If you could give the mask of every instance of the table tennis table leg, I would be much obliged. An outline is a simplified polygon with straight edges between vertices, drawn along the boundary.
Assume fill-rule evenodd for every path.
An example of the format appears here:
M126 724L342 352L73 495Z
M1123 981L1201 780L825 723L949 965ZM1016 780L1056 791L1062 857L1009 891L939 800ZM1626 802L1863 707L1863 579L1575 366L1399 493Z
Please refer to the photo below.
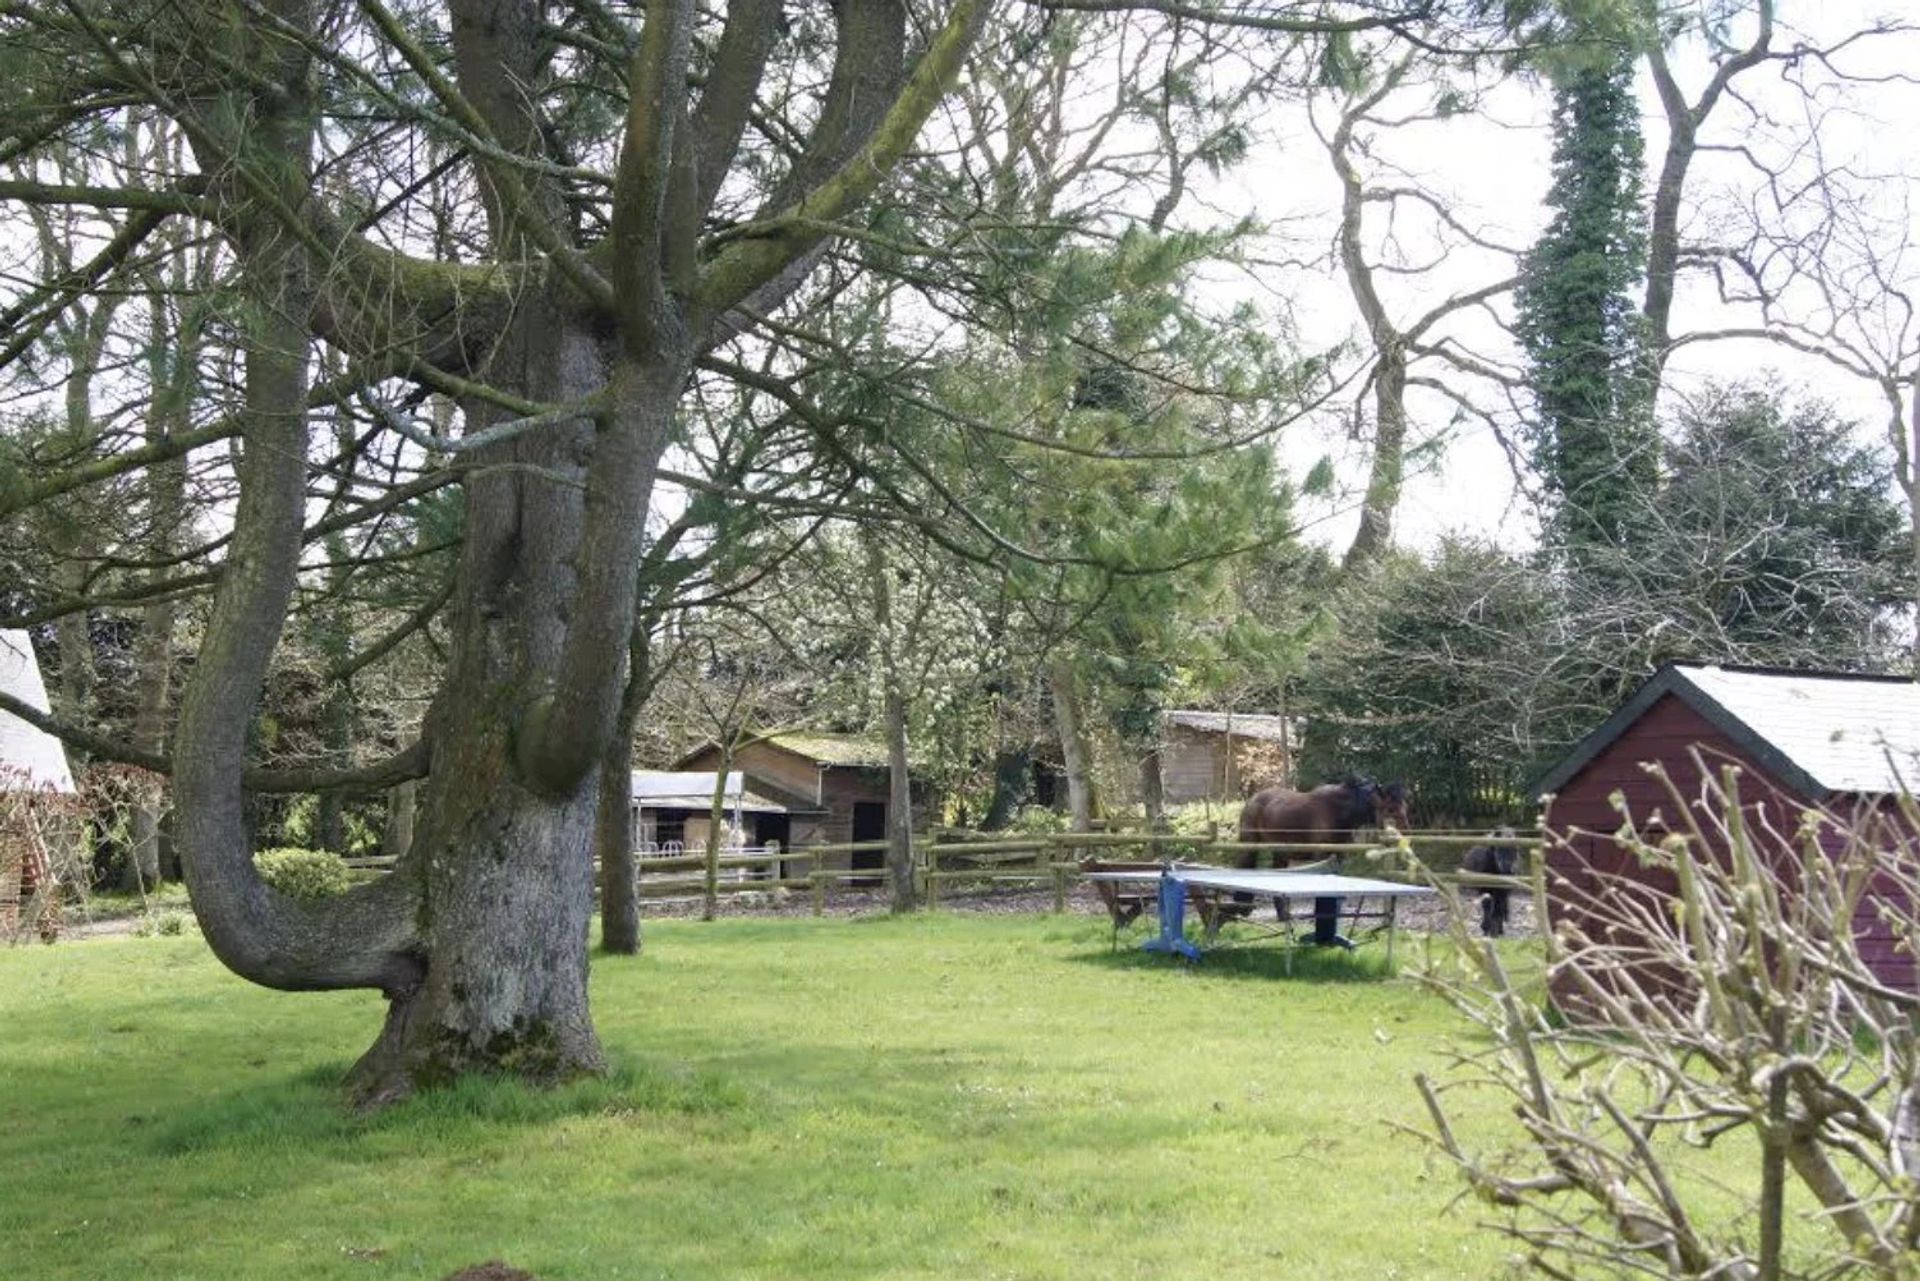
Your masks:
M1149 939L1142 945L1145 950L1179 955L1193 961L1199 961L1201 950L1186 938L1184 924L1186 897L1186 885L1177 878L1163 874L1160 879L1158 898L1160 933L1158 937Z
M1398 896L1387 898L1386 920L1387 936L1386 959L1386 968L1389 975L1394 974L1394 950Z

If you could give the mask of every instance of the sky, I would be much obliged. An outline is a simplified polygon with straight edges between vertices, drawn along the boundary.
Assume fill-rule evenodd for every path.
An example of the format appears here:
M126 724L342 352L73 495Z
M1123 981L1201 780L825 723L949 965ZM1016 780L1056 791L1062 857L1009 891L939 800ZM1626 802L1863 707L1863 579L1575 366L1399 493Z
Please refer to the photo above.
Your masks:
M1525 247L1544 225L1552 143L1545 88L1510 82L1491 91L1470 116L1382 129L1364 165L1383 182L1432 191L1478 234L1503 245ZM1287 269L1221 274L1205 286L1224 300L1241 297L1288 304L1304 349L1323 349L1362 332L1344 280L1328 254L1339 201L1339 186L1305 109L1274 112L1251 162L1208 188L1202 198L1212 212L1254 214L1284 228L1268 250L1274 260L1318 255L1318 260ZM1469 532L1519 547L1534 537L1530 506L1517 491L1512 465L1491 427L1461 421L1439 396L1413 392L1411 439L1445 434L1445 451L1425 459L1406 487L1396 522L1397 542L1424 548L1448 531ZM1824 112L1817 138L1829 165L1849 165L1876 211L1893 219L1908 218L1909 175L1920 174L1920 131L1911 126L1920 91L1899 69L1920 53L1920 33L1882 36L1849 49L1839 65L1872 83L1829 84L1817 100ZM1886 409L1878 391L1819 360L1764 341L1738 340L1685 346L1671 360L1666 386L1668 403L1709 383L1775 371L1787 387L1829 401L1862 424L1863 438L1884 442ZM1472 248L1407 208L1394 227L1402 260L1428 269L1384 279L1389 311L1402 323L1451 295L1512 274L1512 258ZM1307 506L1308 536L1341 550L1352 535L1369 452L1344 421L1323 421L1284 436L1281 455L1298 478L1323 454L1335 460L1344 485L1332 499ZM1807 141L1801 97L1774 67L1762 67L1737 80L1744 102L1724 99L1700 138L1708 146L1773 148ZM1818 6L1789 0L1775 49L1807 40L1821 45L1879 19L1920 18L1920 7L1881 0L1831 0ZM1696 159L1683 226L1704 237L1715 205L1752 195L1755 177L1731 151L1714 151ZM1675 333L1753 323L1752 314L1725 308L1703 280L1682 280L1674 312ZM1651 77L1643 71L1639 85L1648 164L1657 166L1667 129ZM1712 73L1704 42L1694 40L1674 50L1674 73L1691 96ZM1487 318L1474 313L1455 332L1472 349L1513 359L1512 345ZM1431 87L1414 86L1395 96L1381 114L1412 113L1434 97ZM1369 244L1383 248L1387 209L1369 206ZM1751 129L1756 112L1769 124Z

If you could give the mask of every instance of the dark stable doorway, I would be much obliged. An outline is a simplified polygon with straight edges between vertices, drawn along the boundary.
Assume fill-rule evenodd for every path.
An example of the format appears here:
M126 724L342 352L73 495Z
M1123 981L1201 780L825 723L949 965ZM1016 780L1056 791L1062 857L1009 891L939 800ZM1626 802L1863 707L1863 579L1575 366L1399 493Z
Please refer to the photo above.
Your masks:
M783 854L791 848L791 817L786 814L762 814L757 817L755 827L757 842L763 849L772 842L778 842L780 850ZM789 863L783 859L778 866L778 877L785 880L790 874ZM761 877L772 876L772 868L758 873Z
M854 802L852 819L852 840L856 843L886 840L886 804L878 802ZM876 849L854 851L849 868L855 870L870 869L879 870L885 867L885 850ZM876 876L869 878L856 878L852 883L856 885L873 886L881 883L881 878Z

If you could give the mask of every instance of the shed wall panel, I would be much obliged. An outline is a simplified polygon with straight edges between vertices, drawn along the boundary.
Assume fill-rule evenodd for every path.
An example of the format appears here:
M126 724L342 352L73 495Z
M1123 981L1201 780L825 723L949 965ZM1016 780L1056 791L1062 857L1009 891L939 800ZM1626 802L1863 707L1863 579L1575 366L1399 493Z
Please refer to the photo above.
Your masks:
M1764 818L1782 831L1794 831L1802 808L1829 798L1801 797L1738 750L1724 733L1681 700L1669 694L1659 699L1599 755L1564 785L1545 810L1548 829L1573 835L1568 844L1550 850L1551 908L1555 919L1584 924L1589 919L1579 905L1610 892L1611 877L1634 882L1660 894L1672 892L1671 876L1643 866L1609 836L1623 821L1611 798L1617 792L1642 830L1657 813L1669 830L1685 830L1685 816L1675 813L1673 794L1642 766L1642 762L1660 762L1687 807L1701 807L1702 768L1693 756L1696 748L1714 773L1727 763L1741 766L1740 791L1752 821ZM1856 916L1855 929L1862 955L1882 982L1912 991L1916 967L1869 902Z

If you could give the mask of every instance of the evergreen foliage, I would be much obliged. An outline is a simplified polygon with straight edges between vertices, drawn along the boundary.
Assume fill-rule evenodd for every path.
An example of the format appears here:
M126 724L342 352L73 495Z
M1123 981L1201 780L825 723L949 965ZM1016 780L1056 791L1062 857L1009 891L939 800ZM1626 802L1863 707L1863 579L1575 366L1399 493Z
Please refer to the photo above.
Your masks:
M1636 495L1650 491L1657 478L1658 446L1641 374L1641 328L1631 293L1644 274L1646 245L1642 208L1642 141L1633 84L1633 58L1623 55L1608 65L1571 69L1555 89L1553 179L1547 200L1554 216L1525 261L1517 295L1518 333L1532 364L1532 389L1539 416L1532 425L1532 453L1562 537L1576 563L1585 547L1621 543L1627 538Z

